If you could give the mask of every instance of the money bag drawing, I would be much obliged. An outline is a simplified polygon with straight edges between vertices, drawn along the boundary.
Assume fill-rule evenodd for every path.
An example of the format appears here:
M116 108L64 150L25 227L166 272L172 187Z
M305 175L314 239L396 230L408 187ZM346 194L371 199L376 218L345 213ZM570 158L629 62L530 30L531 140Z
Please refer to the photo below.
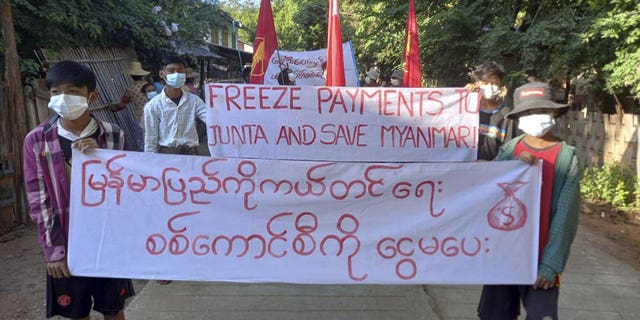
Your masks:
M487 217L490 226L495 229L505 231L513 231L523 227L525 225L527 218L527 209L523 202L514 195L527 182L517 181L512 183L503 182L497 184L504 192L504 198L494 205L490 210Z

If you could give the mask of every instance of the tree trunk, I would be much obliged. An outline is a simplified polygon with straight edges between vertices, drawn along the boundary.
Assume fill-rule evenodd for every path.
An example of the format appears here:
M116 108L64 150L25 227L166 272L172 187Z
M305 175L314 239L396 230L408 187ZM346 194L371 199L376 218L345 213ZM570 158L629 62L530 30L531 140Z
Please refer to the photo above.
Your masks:
M23 223L23 214L26 208L22 166L22 150L23 140L27 133L26 126L26 118L24 98L19 67L19 58L17 52L14 28L10 0L4 0L0 6L0 16L5 52L5 78L8 84L8 117L11 135L11 141L12 153L15 171L13 180L16 199L14 214L15 221L18 225Z
M616 103L615 104L616 113L621 122L621 120L624 114L623 107L617 95L613 90L614 89L610 89L610 92L615 100Z

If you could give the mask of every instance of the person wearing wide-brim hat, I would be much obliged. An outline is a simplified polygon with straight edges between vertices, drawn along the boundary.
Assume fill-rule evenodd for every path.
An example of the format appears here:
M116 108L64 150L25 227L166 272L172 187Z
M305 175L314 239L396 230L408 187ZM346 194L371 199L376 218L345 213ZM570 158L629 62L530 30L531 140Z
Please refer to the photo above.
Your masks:
M374 68L372 66L365 74L365 86L374 87L379 86L379 85L378 81L380 77L380 73Z
M127 70L124 71L125 74L132 76L146 76L150 74L150 72L146 70L143 69L141 63L136 61L132 61L134 62L131 62Z
M200 74L193 69L191 68L186 68L185 71L187 80L189 78L197 78Z
M149 71L143 69L141 63L137 61L133 61L129 65L127 69L123 71L123 74L129 75L134 81L134 83L126 89L124 94L121 98L119 102L111 104L109 108L115 112L123 110L131 101L133 104L133 112L134 118L139 124L142 119L144 106L147 103L148 99L142 89L148 82L145 77L149 75ZM143 145L142 134L142 126L141 125L136 130L134 138L138 147L138 150L142 150Z
M391 84L392 87L401 87L402 85L403 76L403 72L399 70L394 70L390 76Z
M528 318L537 319L549 318L557 320L560 276L564 270L571 246L577 230L580 204L579 186L580 170L575 148L555 136L551 130L555 123L555 118L567 112L569 105L557 103L552 100L551 89L547 83L536 82L526 84L516 89L514 95L514 109L506 116L519 119L519 128L525 133L504 144L499 151L495 161L519 159L529 164L542 166L542 186L540 196L538 258L537 279L533 285L498 285L484 286L478 309L479 319L516 319L519 314L520 304L524 305ZM488 214L489 227L504 231L515 230L514 225L527 222L526 213L521 210L512 210L508 219Z
M185 84L181 89L186 92L189 92L196 95L199 95L199 87L197 82L196 84L196 78L198 78L200 74L193 69L191 68L186 68L185 71L186 76L185 77L186 79Z
M550 87L547 83L539 82L532 82L521 86L516 89L514 95L514 109L506 115L508 117L513 119L524 116L524 113L531 114L531 110L545 109L549 112L553 111L555 117L559 117L568 111L569 105L565 104L557 103L552 100L552 91Z

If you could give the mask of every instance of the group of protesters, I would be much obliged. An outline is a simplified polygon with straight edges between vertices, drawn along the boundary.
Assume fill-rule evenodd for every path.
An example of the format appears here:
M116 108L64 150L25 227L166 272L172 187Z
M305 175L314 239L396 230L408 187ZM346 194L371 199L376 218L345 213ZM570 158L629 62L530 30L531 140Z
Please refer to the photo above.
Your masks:
M557 319L557 306L560 280L577 227L579 195L579 170L575 150L552 134L555 118L567 111L568 105L553 102L549 85L545 83L529 83L515 89L513 106L506 105L505 70L498 63L488 61L479 65L473 72L474 82L465 87L480 94L478 161L489 161L519 159L531 165L542 165L542 183L538 277L533 285L484 285L477 313L481 319L516 319L520 312L520 301L524 305L528 319ZM131 279L76 277L70 273L67 263L67 247L70 195L70 175L72 148L84 152L93 148L127 150L127 138L118 126L101 120L90 114L88 104L97 98L95 74L87 67L74 61L61 61L52 66L47 73L45 82L50 94L49 108L57 114L29 132L24 141L24 173L31 217L38 225L47 268L47 317L58 315L69 318L88 319L91 308L105 315L105 319L124 319L123 307L126 299L134 294ZM188 86L188 80L198 74L188 70L186 61L177 56L163 58L158 76L163 83L159 90L145 78L150 74L136 61L125 71L135 82L111 108L115 112L131 105L140 127L134 138L143 141L143 151L185 155L197 155L200 141L197 131L197 119L206 123L206 107L195 88ZM373 68L366 72L364 86L402 86L402 72L397 70L392 73L388 84L383 82L379 72ZM281 73L282 84L295 85L295 80L286 70ZM245 82L250 71L244 70Z
M364 87L402 87L403 77L403 71L397 70L393 70L390 75L381 75L381 74L376 67L372 67L364 74L363 81L360 81Z

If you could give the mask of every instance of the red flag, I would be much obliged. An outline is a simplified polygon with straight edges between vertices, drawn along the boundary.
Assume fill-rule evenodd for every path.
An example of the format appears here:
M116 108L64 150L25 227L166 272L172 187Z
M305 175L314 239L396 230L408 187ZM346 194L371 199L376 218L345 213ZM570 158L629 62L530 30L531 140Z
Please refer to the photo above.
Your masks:
M270 0L261 0L261 2L256 31L256 35L253 47L254 49L253 58L251 68L251 75L250 84L264 84L264 77L272 54L277 48L277 40L273 18L273 15Z
M404 53L405 67L404 65L403 84L404 87L420 87L422 82L421 75L421 70L419 54L418 39L418 31L416 19L414 0L410 0L410 3L406 28L406 35Z
M327 62L326 69L327 73L325 85L330 86L345 86L345 76L343 55L341 30L339 14L339 7L338 0L329 0L328 23L327 57Z

